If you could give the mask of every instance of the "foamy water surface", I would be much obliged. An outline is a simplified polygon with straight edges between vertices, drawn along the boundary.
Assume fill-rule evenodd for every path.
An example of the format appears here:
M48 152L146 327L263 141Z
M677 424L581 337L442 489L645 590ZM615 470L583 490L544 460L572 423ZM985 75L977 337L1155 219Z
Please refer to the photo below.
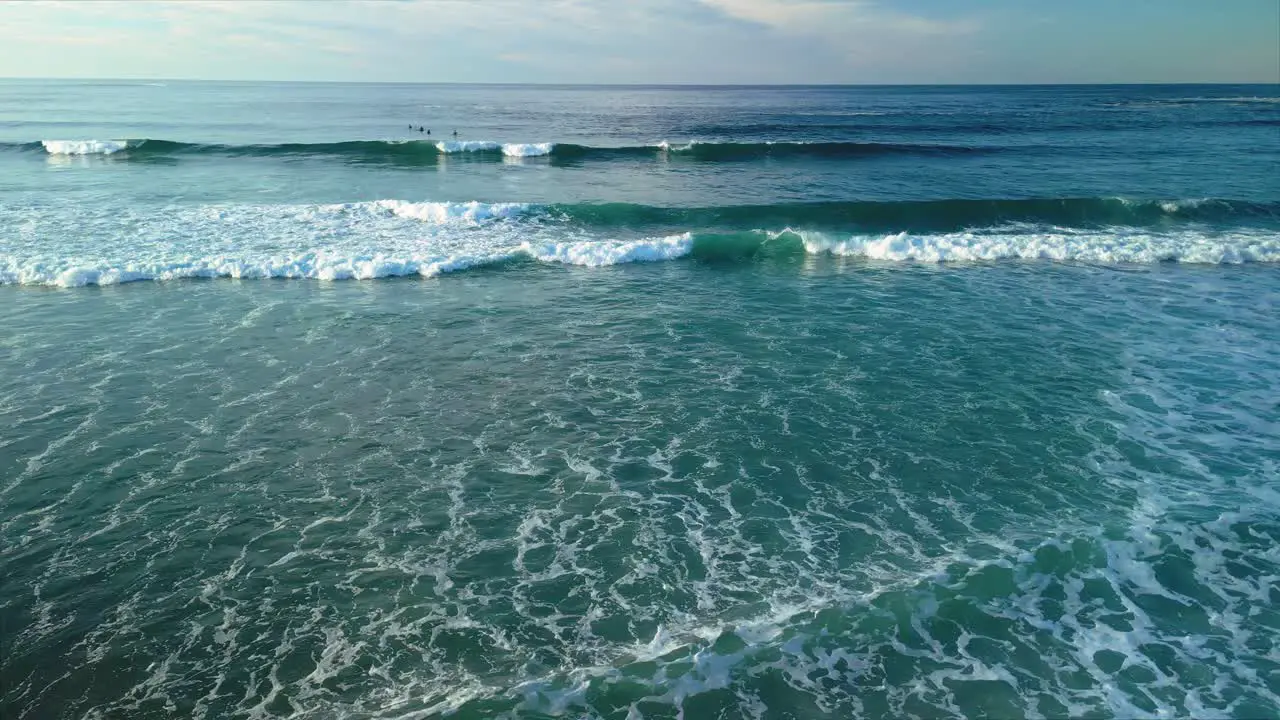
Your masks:
M1280 706L1270 680L1280 528L1277 486L1275 283L1269 270L1107 269L1007 266L983 270L865 269L819 257L709 275L696 264L648 264L553 275L532 266L434 284L152 284L52 295L5 288L3 524L6 613L25 620L9 643L10 706L113 715L416 717L566 714L608 717L684 717L797 708L831 715L1265 716Z
M559 88L0 81L0 718L901 718L1264 718L1280 716L1280 274L1275 87L1254 86L1005 88Z

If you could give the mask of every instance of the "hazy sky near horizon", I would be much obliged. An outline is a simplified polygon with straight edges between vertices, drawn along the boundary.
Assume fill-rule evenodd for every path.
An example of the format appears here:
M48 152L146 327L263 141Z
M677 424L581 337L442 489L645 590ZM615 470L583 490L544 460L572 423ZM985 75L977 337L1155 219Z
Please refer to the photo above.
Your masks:
M0 2L0 76L458 82L715 83L931 83L1280 82L1280 0L1074 0L556 0L211 1L185 0L174 2Z

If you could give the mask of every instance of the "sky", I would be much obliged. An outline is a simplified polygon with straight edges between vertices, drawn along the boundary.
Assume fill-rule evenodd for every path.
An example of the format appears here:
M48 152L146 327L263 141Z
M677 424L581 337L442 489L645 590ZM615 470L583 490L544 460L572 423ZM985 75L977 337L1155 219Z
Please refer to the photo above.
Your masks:
M1280 82L1280 0L354 0L117 2L0 2L0 77L435 82L649 83L740 84Z

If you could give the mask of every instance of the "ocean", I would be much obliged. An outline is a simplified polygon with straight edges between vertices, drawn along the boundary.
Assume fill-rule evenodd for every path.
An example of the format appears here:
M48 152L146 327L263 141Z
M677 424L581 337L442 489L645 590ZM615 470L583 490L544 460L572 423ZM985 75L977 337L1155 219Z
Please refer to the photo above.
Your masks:
M1280 711L1280 86L790 87L593 87L0 80L0 718L1271 718Z

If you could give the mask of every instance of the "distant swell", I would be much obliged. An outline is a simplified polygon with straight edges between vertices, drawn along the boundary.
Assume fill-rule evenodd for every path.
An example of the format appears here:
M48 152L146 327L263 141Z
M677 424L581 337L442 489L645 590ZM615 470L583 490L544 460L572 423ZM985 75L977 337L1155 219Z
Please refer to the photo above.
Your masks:
M502 143L484 140L378 140L319 143L293 143L240 145L193 143L154 139L114 139L110 140L44 140L37 143L0 144L0 148L23 150L42 150L51 155L99 155L121 160L139 160L167 156L283 157L294 156L336 157L355 163L434 164L449 158L480 160L506 157L523 158L548 157L553 160L570 161L636 158L705 161L711 162L796 157L843 159L895 155L956 156L998 152L998 148L959 145L859 142L767 142L759 143L715 142L657 143L650 145L599 147L568 143Z

